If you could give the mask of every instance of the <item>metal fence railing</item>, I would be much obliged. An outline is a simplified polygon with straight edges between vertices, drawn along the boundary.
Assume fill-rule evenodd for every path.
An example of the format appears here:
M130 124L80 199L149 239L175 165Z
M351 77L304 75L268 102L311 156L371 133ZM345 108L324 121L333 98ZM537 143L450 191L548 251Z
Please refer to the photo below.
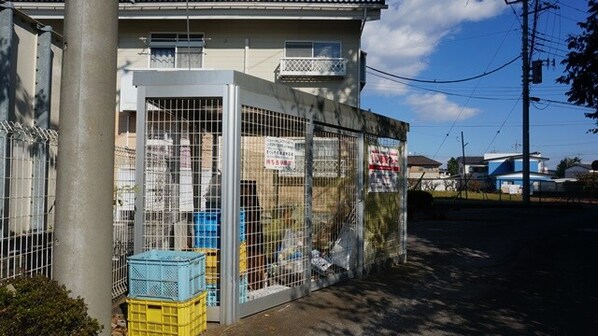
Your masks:
M112 298L114 299L124 294L128 291L128 269L127 258L133 254L134 203L135 189L135 150L129 148L115 147L115 154L114 181L114 203L113 230L112 283Z
M324 58L302 57L304 58L295 57L293 58L281 58L280 75L283 76L343 76L346 74L346 66L347 60L343 58Z
M475 200L504 201L522 201L522 191L521 184L516 181L484 178L470 178L464 179L454 178L423 179L409 179L408 184L410 189L422 190L430 192L437 198L451 198ZM593 179L570 179L530 180L530 201L539 203L544 202L579 203L598 203L598 175Z
M54 227L57 149L57 133L52 130L24 126L18 123L2 121L0 125L0 187L2 199L0 203L0 280L25 275L41 274L52 278L53 233Z
M34 127L28 127L18 123L3 121L0 125L0 188L3 192L0 207L0 280L21 276L42 275L52 278L53 248L55 221L56 166L58 157L58 135L56 131ZM113 299L127 293L127 257L133 253L133 231L135 176L135 150L116 147L115 153L114 219L113 228L113 274L112 295Z

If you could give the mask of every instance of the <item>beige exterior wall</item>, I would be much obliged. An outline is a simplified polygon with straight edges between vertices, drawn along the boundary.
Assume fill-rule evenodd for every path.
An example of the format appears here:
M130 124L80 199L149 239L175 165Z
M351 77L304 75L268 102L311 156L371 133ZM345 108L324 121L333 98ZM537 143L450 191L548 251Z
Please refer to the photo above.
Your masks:
M204 34L206 38L204 61L204 68L211 69L240 71L269 81L284 83L307 92L352 105L357 105L359 94L358 74L359 70L358 58L359 54L359 22L347 21L298 21L292 22L280 20L273 21L251 20L192 20L190 24L190 32ZM347 75L343 78L322 77L316 80L284 81L278 77L279 61L284 55L284 41L340 41L342 46L342 57L347 59ZM186 22L178 20L121 20L119 30L119 70L134 68L147 68L149 64L149 49L141 38L148 38L151 32L186 32Z
M417 179L421 178L424 173L426 174L423 177L425 179L435 178L439 178L440 176L439 172L439 168L430 168L418 166L412 166L408 168L408 178L413 179Z
M360 22L344 20L313 21L263 20L190 20L190 33L203 33L206 39L203 63L205 69L232 70L246 73L272 82L285 84L312 94L323 96L329 99L355 106L359 103L359 80ZM149 69L149 33L170 32L186 32L187 24L185 20L121 20L119 24L117 94L115 102L116 120L116 146L135 147L135 112L120 112L120 77L126 69ZM337 41L341 43L342 58L347 59L346 77L331 77L288 79L279 78L280 59L284 56L284 41ZM63 21L59 20L44 21L61 34L63 28ZM60 85L59 81L53 84ZM52 101L58 103L58 99Z

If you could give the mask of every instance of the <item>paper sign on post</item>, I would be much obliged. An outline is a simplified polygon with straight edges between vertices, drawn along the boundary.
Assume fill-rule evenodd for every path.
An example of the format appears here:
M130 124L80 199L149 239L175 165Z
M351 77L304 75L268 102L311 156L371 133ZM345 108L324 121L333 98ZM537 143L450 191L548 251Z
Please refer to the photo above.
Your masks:
M272 137L265 137L265 145L264 166L266 169L270 169L282 171L290 171L295 169L295 141L291 139Z

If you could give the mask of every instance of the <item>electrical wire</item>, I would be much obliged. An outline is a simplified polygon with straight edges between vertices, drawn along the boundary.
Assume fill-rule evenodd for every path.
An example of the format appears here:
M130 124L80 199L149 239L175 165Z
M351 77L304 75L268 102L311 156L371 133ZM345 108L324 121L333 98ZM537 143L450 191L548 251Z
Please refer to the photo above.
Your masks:
M485 151L486 152L488 152L491 147L508 120L512 114L515 109L516 105L517 107L522 97L521 94L519 97L504 120L503 121L498 130L497 130Z
M511 101L515 99L511 98L499 98L493 97L475 96L467 95L451 92L423 87L411 84L404 82L391 78L385 77L377 73L368 71L368 74L390 81L401 84L406 86L415 88L420 90L438 93L444 94L450 96L454 96L470 98L475 99L485 100L504 101Z
M551 103L564 105L578 108L583 109L595 110L597 108L595 108L584 106L579 105L569 102L558 101L549 99L539 98L535 97L540 101L545 101Z
M520 55L500 66L490 71L474 76L460 79L452 80L427 80L407 77L394 74L374 68L370 66L365 67L371 70L383 74L387 76L404 80L417 82L422 83L444 84L457 83L462 82L469 81L487 76L501 70L521 58Z
M457 121L458 121L469 102L471 98L468 98L466 102L462 106L461 110L451 125L443 140L440 144L432 159L434 159L439 152L449 136L453 129ZM502 41L498 46L494 54L488 63L488 68L492 62L496 57L498 53L504 44L507 38L508 34L505 34ZM476 90L483 78L479 78L477 82L470 95L473 96L473 94ZM514 20L509 28L512 29L515 23ZM520 58L521 56L516 57Z

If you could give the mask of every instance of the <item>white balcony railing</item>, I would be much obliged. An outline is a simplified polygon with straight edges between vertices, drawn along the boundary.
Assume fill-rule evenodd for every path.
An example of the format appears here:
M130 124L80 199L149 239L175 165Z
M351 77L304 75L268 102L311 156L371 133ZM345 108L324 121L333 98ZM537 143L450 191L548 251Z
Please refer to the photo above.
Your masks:
M280 76L346 76L346 66L347 60L343 58L310 58L312 57L299 58L293 57L295 58L282 58L280 68Z

